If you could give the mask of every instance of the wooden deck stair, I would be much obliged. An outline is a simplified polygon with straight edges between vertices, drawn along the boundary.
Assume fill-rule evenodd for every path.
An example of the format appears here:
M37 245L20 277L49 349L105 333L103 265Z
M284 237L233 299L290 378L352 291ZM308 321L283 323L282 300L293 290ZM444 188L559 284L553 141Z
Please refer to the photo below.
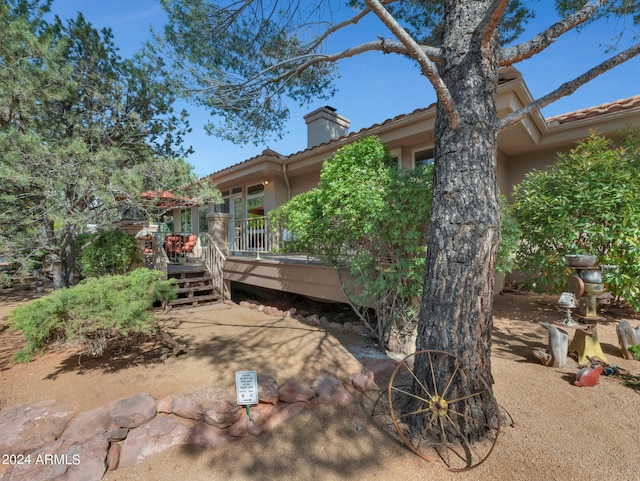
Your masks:
M177 283L177 290L178 298L167 303L166 310L194 307L220 302L223 300L219 291L214 287L213 280L208 270L204 264L199 262L194 262L185 264L168 264L168 279L176 279Z

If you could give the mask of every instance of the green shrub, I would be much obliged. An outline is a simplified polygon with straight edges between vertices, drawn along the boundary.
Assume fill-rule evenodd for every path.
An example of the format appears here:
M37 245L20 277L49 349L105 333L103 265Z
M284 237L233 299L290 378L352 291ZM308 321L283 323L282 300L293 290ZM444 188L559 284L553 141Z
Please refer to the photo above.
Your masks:
M337 269L345 293L353 308L371 328L384 348L404 350L417 325L418 306L423 287L426 257L426 243L429 227L432 193L433 165L419 166L414 169L399 168L382 142L375 137L368 137L339 150L323 164L318 188L298 195L269 213L272 227L276 229L287 228L292 238L286 243L289 252L304 252L317 257ZM514 265L514 252L520 237L518 224L503 199L503 236L497 269L504 273ZM368 319L369 307L375 311L375 319Z
M426 236L428 231L431 200L432 166L413 169L400 169L391 157L385 145L376 137L369 137L342 148L323 164L318 188L300 195L269 213L272 225L286 228L293 236L288 248L306 252L323 260L337 270L346 296L354 309L376 335L384 349L405 350L404 339L410 339L417 324L416 298L421 294L424 273ZM369 316L371 309L375 312L375 317Z
M83 235L78 237L76 243L81 250L77 264L82 276L87 277L98 277L106 275L126 274L135 262L141 262L140 250L135 236L127 234L119 229L110 231L96 234Z
M15 309L9 314L9 324L15 329L21 331L27 342L26 346L13 357L18 361L28 361L36 353L41 352L50 344L59 341L64 342L78 340L83 343L85 353L101 355L108 341L115 339L121 339L131 334L140 333L150 334L155 331L156 321L151 310L154 302L171 300L176 296L173 281L159 281L157 271L139 268L126 275L107 276L84 280L75 287L56 291L40 299Z
M518 266L530 279L529 288L559 292L566 288L567 277L570 271L566 268L564 256L568 254L592 254L598 256L598 263L604 265L617 265L616 269L606 270L604 280L608 291L626 300L636 310L640 309L640 175L640 132L634 131L623 134L621 146L614 145L611 141L595 135L579 143L577 147L565 155L560 155L557 162L547 171L531 172L514 190L514 212L521 225L523 236L518 253Z

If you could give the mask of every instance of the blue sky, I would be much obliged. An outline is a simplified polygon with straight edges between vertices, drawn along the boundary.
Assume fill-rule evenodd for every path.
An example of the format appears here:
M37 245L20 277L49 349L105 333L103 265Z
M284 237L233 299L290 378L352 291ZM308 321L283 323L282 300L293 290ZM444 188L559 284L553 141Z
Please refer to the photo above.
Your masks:
M203 127L209 113L188 104L184 105L191 114L190 120L193 131L185 140L196 150L187 160L195 167L196 174L202 176L257 155L266 147L286 155L306 148L306 126L302 117L307 113L324 105L331 105L343 116L351 120L351 130L356 131L395 116L426 106L435 101L434 89L411 62L396 55L368 54L341 62L338 67L341 77L337 83L338 93L330 100L319 100L302 108L290 102L291 117L282 140L274 140L265 145L238 145L206 135ZM571 32L546 50L528 61L515 65L522 73L526 83L535 97L541 96L604 60L608 56L601 45L610 39L613 31L622 28L620 23L603 21L578 34ZM150 28L161 29L166 17L157 0L54 0L52 11L63 19L73 18L79 10L97 28L110 27L123 58L132 55L150 36ZM635 58L592 81L571 95L543 109L543 115L548 117L640 94L640 58ZM529 25L526 39L556 21L552 11L539 13ZM387 37L386 30L373 18L359 34L376 38L377 33ZM538 8L548 8L549 1L536 2ZM625 39L620 48L629 47L629 41Z

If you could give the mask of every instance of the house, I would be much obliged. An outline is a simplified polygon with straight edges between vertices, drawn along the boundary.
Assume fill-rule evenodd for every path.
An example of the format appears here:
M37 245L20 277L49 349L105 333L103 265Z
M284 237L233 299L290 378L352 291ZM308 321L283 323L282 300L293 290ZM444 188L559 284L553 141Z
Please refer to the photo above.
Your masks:
M322 163L341 147L367 136L376 135L387 145L400 166L410 169L433 158L434 105L386 120L356 132L349 132L350 122L331 107L323 107L304 116L308 131L308 145L305 150L285 156L268 149L257 156L208 175L206 179L215 183L222 194L225 203L213 206L179 210L174 211L174 224L181 232L217 232L217 236L230 242L224 270L225 283L234 282L297 293L317 298L338 301L345 300L332 270L303 256L286 257L269 255L279 239L270 235L265 214L300 193L305 192L317 186ZM640 127L640 95L546 119L537 111L498 134L498 184L500 191L509 196L514 186L531 170L545 168L554 162L558 153L567 151L574 147L577 140L587 137L593 132L614 138L625 128ZM532 96L519 72L509 67L500 76L497 101L499 116L503 117L532 101Z

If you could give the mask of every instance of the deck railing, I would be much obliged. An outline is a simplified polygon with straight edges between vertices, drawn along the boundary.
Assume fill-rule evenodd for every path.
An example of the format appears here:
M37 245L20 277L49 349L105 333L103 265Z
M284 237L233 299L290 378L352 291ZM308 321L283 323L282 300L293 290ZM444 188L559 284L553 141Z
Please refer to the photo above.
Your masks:
M209 234L205 233L200 233L200 243L202 250L202 260L212 276L214 285L223 296L226 299L230 299L231 295L223 279L223 270L226 257L215 243Z
M265 253L272 252L279 247L279 241L281 236L277 233L272 232L269 222L269 218L264 216L241 219L235 219L231 221L230 228L230 251L242 253L246 252L259 253L263 252Z

